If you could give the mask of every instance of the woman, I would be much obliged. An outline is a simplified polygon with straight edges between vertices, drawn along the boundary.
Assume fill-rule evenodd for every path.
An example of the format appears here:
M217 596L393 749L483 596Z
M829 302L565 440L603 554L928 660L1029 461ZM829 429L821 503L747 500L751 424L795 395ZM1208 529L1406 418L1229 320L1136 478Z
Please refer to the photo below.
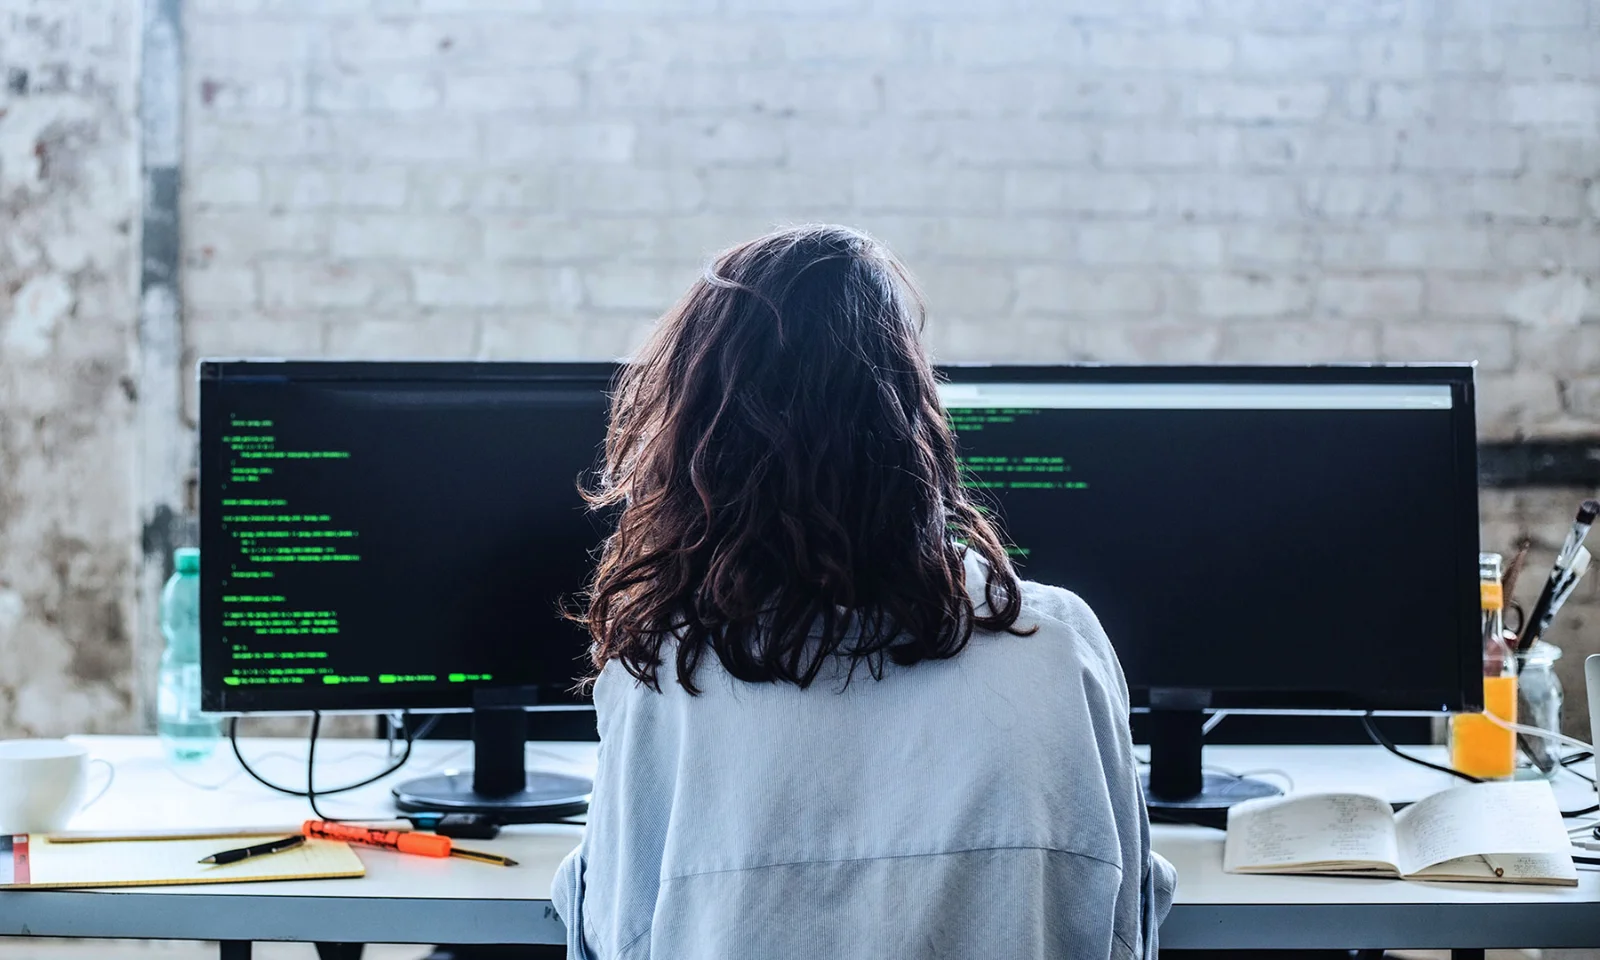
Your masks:
M843 227L809 226L779 231L725 252L666 317L618 383L596 505L620 508L587 601L602 747L585 841L562 865L552 894L575 958L810 960L942 957L971 959L1152 956L1173 888L1172 868L1152 853L1128 728L1126 683L1107 639L1089 608L1066 590L1018 580L995 531L962 489L955 447L919 337L924 311L905 269L875 241Z

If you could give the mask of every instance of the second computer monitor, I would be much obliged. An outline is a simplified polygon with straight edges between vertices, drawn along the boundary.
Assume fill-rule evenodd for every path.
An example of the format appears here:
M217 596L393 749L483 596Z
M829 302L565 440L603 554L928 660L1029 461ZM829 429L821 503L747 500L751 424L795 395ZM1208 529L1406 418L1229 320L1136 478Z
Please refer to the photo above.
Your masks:
M1434 710L1473 708L1482 697L1476 569L1478 541L1472 376L1471 367L971 367L947 367L943 398L958 438L967 483L1001 523L1023 577L1073 589L1091 605L1110 634L1138 703L1174 691L1176 702L1215 708Z

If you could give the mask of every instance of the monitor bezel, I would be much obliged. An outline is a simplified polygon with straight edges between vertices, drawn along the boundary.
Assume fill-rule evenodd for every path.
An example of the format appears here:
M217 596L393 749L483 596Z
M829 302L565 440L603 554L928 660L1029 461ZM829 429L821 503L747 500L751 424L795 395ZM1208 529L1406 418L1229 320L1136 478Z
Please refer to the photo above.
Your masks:
M1475 363L1404 363L1285 365L1185 365L954 363L939 366L940 380L955 383L1076 383L1305 385L1326 384L1447 386L1451 392L1451 440L1457 484L1448 493L1459 523L1455 553L1462 587L1457 606L1459 651L1455 685L1445 687L1400 688L1382 674L1383 652L1376 647L1370 652L1376 681L1370 690L1317 692L1206 687L1180 688L1200 692L1211 709L1259 712L1325 712L1434 713L1482 709L1481 611L1477 576L1477 558L1480 548L1475 401ZM1149 707L1149 686L1129 685L1135 709ZM1348 615L1352 623L1359 623L1359 608L1353 605Z

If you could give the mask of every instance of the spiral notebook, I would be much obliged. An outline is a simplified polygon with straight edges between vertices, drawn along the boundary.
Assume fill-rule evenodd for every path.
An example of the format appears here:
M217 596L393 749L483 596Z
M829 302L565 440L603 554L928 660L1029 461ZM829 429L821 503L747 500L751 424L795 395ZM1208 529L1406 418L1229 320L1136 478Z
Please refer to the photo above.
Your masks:
M232 883L362 877L365 872L362 862L346 842L311 840L294 849L225 865L200 864L201 859L239 844L225 839L151 840L87 843L60 843L43 836L0 836L0 889L87 888Z

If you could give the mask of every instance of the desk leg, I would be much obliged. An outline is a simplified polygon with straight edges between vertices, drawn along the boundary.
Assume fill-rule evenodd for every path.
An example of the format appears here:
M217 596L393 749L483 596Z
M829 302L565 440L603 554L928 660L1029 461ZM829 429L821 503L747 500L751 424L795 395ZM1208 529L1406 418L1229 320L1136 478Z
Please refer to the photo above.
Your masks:
M252 941L220 941L220 960L250 960L253 946Z
M315 947L319 960L361 960L364 952L364 944L358 943L317 943Z
M1485 949L1463 948L1459 948L1451 951L1452 960L1485 960Z

